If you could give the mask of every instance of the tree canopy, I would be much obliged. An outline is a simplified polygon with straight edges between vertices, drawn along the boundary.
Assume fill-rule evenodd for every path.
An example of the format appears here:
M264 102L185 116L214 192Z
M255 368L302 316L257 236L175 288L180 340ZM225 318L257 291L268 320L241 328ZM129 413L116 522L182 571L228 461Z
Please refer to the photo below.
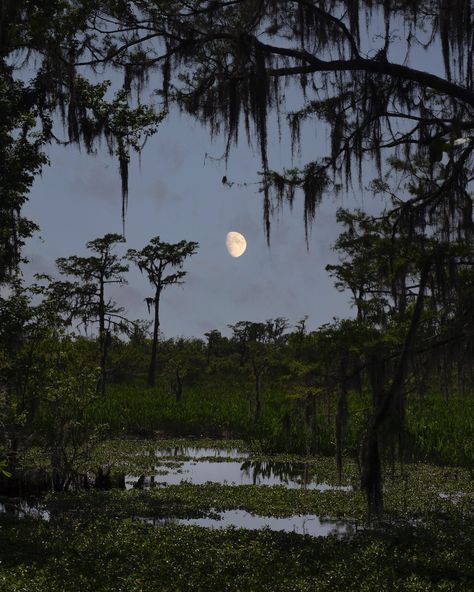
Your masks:
M306 225L313 219L319 200L339 176L349 183L354 165L361 175L363 163L371 156L381 169L384 151L399 150L405 159L414 153L433 162L444 160L442 181L427 191L406 201L418 212L449 201L452 211L469 207L466 184L471 181L474 119L473 58L474 42L472 5L469 0L442 1L302 0L142 1L109 2L102 0L75 2L57 0L48 3L2 2L1 71L4 101L11 116L3 121L2 143L10 160L22 149L21 166L15 186L7 184L13 203L7 211L18 210L42 162L42 146L53 141L81 143L92 151L98 138L105 137L110 150L118 156L126 207L129 148L139 150L147 136L153 133L171 101L210 126L211 133L226 132L229 147L238 141L242 121L249 141L256 140L260 150L265 228L269 236L271 213L285 198L292 204L297 187L304 192ZM302 125L320 121L330 127L330 148L327 155L298 168L272 171L268 151L268 114L273 110L284 112L286 91L293 84L301 90L302 106L287 115L296 149ZM142 91L146 83L159 91L163 102L158 112L132 98L132 89ZM11 245L20 234L31 232L10 215L10 225L3 230L3 256L12 259ZM428 70L416 63L420 48L438 51L444 62L444 73ZM123 73L123 84L111 99L108 80L113 69ZM61 115L66 134L61 139L54 123L56 115ZM24 82L24 72L31 74L30 82Z
M149 311L153 307L154 311L153 334L152 350L148 378L148 384L153 387L155 383L157 349L160 323L159 310L162 291L171 285L183 283L187 272L182 270L183 265L186 258L196 253L199 246L197 242L183 240L177 243L168 243L161 240L159 236L155 236L142 250L128 249L126 258L136 264L142 273L146 274L150 283L154 289L154 295L145 299Z
M34 225L22 218L21 210L35 177L46 162L45 146L52 142L81 144L91 152L104 137L110 152L117 156L122 183L123 216L126 210L130 150L140 151L172 104L209 126L211 134L225 133L226 157L243 136L258 147L265 232L269 241L272 214L286 201L291 206L302 191L306 234L325 193L351 186L355 177L362 187L369 174L377 176L369 188L383 200L379 217L340 212L345 231L335 246L342 255L341 263L330 268L340 287L352 290L359 315L356 322L334 327L331 334L340 346L333 360L339 393L337 440L344 436L347 391L354 376L363 376L374 395L362 451L363 483L372 510L379 511L382 504L381 468L384 431L391 417L403 418L404 385L416 358L426 347L436 349L456 339L464 344L473 338L472 317L464 319L464 311L472 309L473 219L471 188L474 177L474 9L470 0L205 0L122 0L114 3L107 0L32 2L3 1L0 34L0 96L6 115L0 124L0 180L2 189L0 235L0 282L12 276L19 262L21 241L33 231ZM285 115L295 156L306 128L329 133L328 152L299 165L273 170L270 118ZM112 72L120 72L121 84L111 85ZM347 343L354 335L360 339L348 354ZM420 58L425 50L443 65ZM425 345L416 341L422 333Z

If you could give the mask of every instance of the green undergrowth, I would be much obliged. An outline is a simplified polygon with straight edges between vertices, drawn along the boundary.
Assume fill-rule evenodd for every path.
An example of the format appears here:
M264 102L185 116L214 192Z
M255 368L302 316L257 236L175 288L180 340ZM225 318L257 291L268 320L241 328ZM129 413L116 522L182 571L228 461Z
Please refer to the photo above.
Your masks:
M353 520L364 520L366 515L366 502L359 489L359 473L355 463L346 458L343 467L343 480L339 481L334 459L330 457L300 457L293 455L266 456L250 453L246 460L225 458L225 450L236 450L245 455L245 445L242 441L182 440L113 440L100 443L82 469L96 474L99 466L109 470L111 475L159 475L165 475L170 470L179 470L189 457L181 454L193 447L219 449L224 456L196 458L195 463L211 460L215 462L233 461L252 470L278 463L306 467L306 477L329 486L352 485L353 491L330 490L326 491L291 489L281 486L232 485L213 483L194 485L187 483L152 488L148 491L90 491L52 496L47 503L58 510L94 515L104 512L111 516L131 517L136 515L151 516L186 516L190 512L221 510L237 508L264 515L286 516L307 513L330 517L344 517ZM471 515L474 510L474 481L468 469L414 463L390 467L385 477L385 502L387 517L399 519ZM178 452L179 456L156 457L157 450L167 453ZM32 463L42 462L39 454L30 458Z
M212 483L197 485L185 483L146 490L89 492L55 495L48 498L47 505L58 512L71 512L88 516L106 514L112 517L155 516L186 517L200 511L208 512L235 509L242 509L256 514L270 516L290 516L296 514L316 514L323 517L345 518L351 521L363 522L366 518L366 500L359 490L346 491L334 490L319 491L315 490L291 489L281 486L265 486L247 485L235 486ZM424 466L411 467L405 480L387 481L385 487L385 519L392 520L429 519L451 516L469 519L474 518L474 483L466 474L453 479L433 467Z
M138 384L109 384L106 396L96 401L88 411L89 419L99 425L107 425L110 434L127 434L150 435L157 431L162 431L179 436L193 435L198 436L221 436L226 432L231 432L240 436L248 434L248 420L246 395L238 390L233 390L229 384L196 385L186 388L182 399L179 403L161 384L152 388L140 383Z
M128 384L110 384L105 396L95 401L88 411L88 419L96 425L105 426L109 436L137 435L150 437L158 431L178 436L217 437L228 436L242 438L264 453L313 453L330 455L334 453L334 426L336 406L334 401L316 402L316 410L310 430L305 424L302 408L290 391L277 384L262 389L262 415L258 422L254 422L253 398L251 388L217 375L205 380L198 380L185 387L182 400L177 402L164 383L151 388L140 382ZM474 398L454 392L448 396L438 393L407 396L407 430L405 436L405 453L411 459L466 466L474 470ZM345 452L352 455L359 449L361 436L365 427L370 407L370 399L367 393L350 392L348 400L349 414L345 439Z
M230 485L213 483L158 486L147 489L90 491L50 494L39 502L49 511L50 521L0 514L0 592L351 592L472 592L474 586L474 482L468 469L417 463L389 467L385 476L385 516L375 525L366 523L366 502L358 487L358 466L346 458L343 482L355 485L352 491L290 489L283 486ZM277 462L303 464L320 483L339 484L333 457L300 457L288 454L265 455L257 449L251 450L243 441L179 439L144 440L116 439L99 443L81 468L91 471L103 466L113 473L150 474L177 468L190 457L190 448L219 448L223 457L205 457L194 461L273 463ZM312 514L354 525L345 536L312 537L293 533L229 528L221 530L172 523L174 519L218 516L219 511L239 509L263 516L286 517L297 514ZM28 457L32 467L48 461L38 449ZM160 526L143 523L143 517L172 522ZM239 460L225 457L225 450L241 453ZM157 449L165 455L156 457Z
M407 418L407 428L412 440L412 447L417 450L420 457L439 463L446 463L469 467L474 477L474 396L462 396L455 393L448 396L435 395L431 394L412 402L408 409Z
M366 515L363 497L359 492L349 493L338 491L307 491L276 486L269 487L252 485L234 486L215 484L196 485L185 483L141 491L122 491L84 492L77 494L64 494L50 496L46 501L47 507L59 513L63 512L83 515L84 519L105 513L110 517L157 516L187 517L199 511L210 512L234 509L242 509L259 515L284 517L296 514L316 514L328 517L343 517L363 520Z
M221 531L189 526L170 525L158 527L128 520L104 518L86 522L76 519L47 522L29 519L17 521L2 517L0 521L0 592L158 592L324 592L381 592L388 591L423 592L471 592L474 588L474 528L472 523L453 520L439 520L428 525L394 527L388 530L369 530L341 539L335 537L313 538L292 533L241 530L232 528Z

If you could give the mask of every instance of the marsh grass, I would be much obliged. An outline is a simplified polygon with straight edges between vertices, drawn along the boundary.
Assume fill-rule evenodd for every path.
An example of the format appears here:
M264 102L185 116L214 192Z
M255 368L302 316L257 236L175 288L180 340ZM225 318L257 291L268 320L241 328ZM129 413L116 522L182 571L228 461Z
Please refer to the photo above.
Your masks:
M408 432L412 441L411 447L418 452L419 457L443 464L449 464L469 467L474 478L474 397L469 397L455 392L448 397L439 395L430 394L416 400L409 406L407 416Z
M186 389L183 399L178 403L161 384L153 388L140 384L126 384L122 385L110 385L107 396L95 402L89 412L91 418L98 424L106 424L111 434L131 434L150 435L159 430L174 435L221 436L225 433L247 434L248 419L246 412L246 398L239 393L216 385L212 388L197 385Z
M166 514L166 507L208 511L213 510L242 509L263 515L288 516L297 513L312 513L327 517L346 517L363 521L366 516L366 503L358 487L359 475L357 464L345 458L343 480L341 484L333 457L301 457L294 455L264 455L250 451L243 441L207 440L199 441L204 449L216 448L225 454L225 450L240 451L247 458L243 466L249 462L270 462L300 465L306 465L308 478L331 485L352 485L353 489L348 491L334 490L322 491L307 489L290 489L283 486L229 485L218 483L195 485L185 482L186 476L183 472L183 483L179 485L157 486L147 491L89 491L59 495L47 498L52 507L75 508L77 512L93 515L95 507L110 514L130 517L144 512L150 517L158 506L163 507L158 515ZM438 517L446 515L467 516L474 512L474 482L467 468L439 466L423 463L410 463L394 465L385 477L386 519L397 520ZM115 439L103 442L97 446L87 465L81 468L92 473L99 467L108 466L112 475L163 475L170 470L179 470L187 456L166 456L169 451L180 451L196 448L196 439L134 440ZM194 460L199 467L199 462L240 462L234 458L203 456ZM37 451L28 458L31 466L42 466L41 452ZM165 456L157 455L157 451L164 452ZM148 502L151 509L144 511Z
M244 438L254 449L265 453L286 453L334 455L334 407L325 402L318 404L310 426L305 425L303 410L288 398L288 394L279 386L262 392L262 417L255 423L249 401L251 397L239 383L225 382L216 379L196 383L186 388L182 399L178 404L162 383L153 389L141 384L110 385L107 396L95 401L89 410L89 418L97 425L106 425L109 436L121 436L127 434L150 436L160 432L175 436L222 437ZM454 393L448 397L435 393L408 398L406 414L407 418L403 454L407 460L470 467L474 472L474 398ZM349 398L349 419L344 441L344 453L349 456L357 456L370 408L368 394L352 392Z
M365 501L360 491L324 491L289 489L282 486L232 486L213 483L202 485L183 484L144 490L84 491L49 495L40 502L49 512L50 521L0 515L0 592L256 592L344 592L404 591L409 592L471 592L474 588L474 483L468 469L414 463L395 466L385 481L387 510L383 522L367 525ZM308 464L312 475L329 483L338 483L334 459L327 457L302 457L286 454L268 456L252 450L243 441L179 439L115 439L100 443L93 452L88 469L106 463L114 471L130 471L137 474L154 468L157 461L176 468L188 457L180 452L199 447L241 452L246 458ZM233 528L214 530L193 526L172 524L173 519L216 517L219 511L241 509L258 515L284 517L300 513L337 518L362 528L343 537L317 537L267 530L255 531ZM345 463L346 482L357 482L358 466L347 459ZM171 523L160 526L146 524L138 517L162 519ZM42 463L40 450L30 456L31 463ZM227 462L221 457L214 457L215 462ZM156 457L158 449L166 454Z
M129 520L103 518L96 521L69 519L47 523L30 519L16 521L0 517L0 592L137 592L253 592L257 591L272 592L357 592L404 591L408 592L445 591L472 592L474 585L474 531L472 523L441 519L429 525L394 527L389 530L372 529L341 539L335 537L315 538L289 533L228 529L221 531L189 526L170 525L155 527Z

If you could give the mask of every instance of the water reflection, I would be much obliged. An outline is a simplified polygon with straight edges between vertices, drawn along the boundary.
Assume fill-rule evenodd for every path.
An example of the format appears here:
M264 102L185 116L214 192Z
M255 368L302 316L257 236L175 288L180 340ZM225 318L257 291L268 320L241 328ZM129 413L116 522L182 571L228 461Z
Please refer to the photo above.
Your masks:
M241 458L249 456L235 448L228 449L220 448L211 448L191 447L175 446L173 447L156 449L155 454L158 457L186 457L195 458L195 459L208 457L221 458Z
M316 515L297 515L283 518L255 515L243 510L227 510L219 513L214 517L176 519L170 518L147 518L135 517L140 521L159 526L169 524L194 525L209 528L216 528L220 529L229 527L242 528L253 530L268 529L274 531L293 532L297 534L309 535L315 537L334 535L343 536L354 530L354 526L341 521L322 518Z
M157 464L152 475L128 475L112 481L103 488L116 487L128 489L150 488L169 485L178 485L185 482L197 485L208 483L235 485L278 486L320 491L331 490L351 491L352 486L337 486L318 480L314 473L314 464L302 462L250 460L237 449L185 447L175 447L156 450ZM221 512L207 512L204 516L199 513L187 518L160 517L136 518L145 522L160 525L168 523L195 525L212 528L238 527L255 530L265 528L275 531L292 532L314 536L343 535L348 533L353 527L341 521L325 519L315 515L299 515L286 518L267 517L252 514L243 510L228 510ZM53 519L61 516L61 510L53 507L47 508L40 500L22 499L7 499L0 503L0 513L6 513L20 518L26 515L45 520ZM180 461L184 456L191 460ZM170 457L175 457L174 461L170 463Z
M318 482L317 478L312 474L310 466L306 463L302 463L275 461L255 461L247 460L242 463L233 461L227 462L220 462L189 460L181 463L177 466L168 467L164 464L155 467L157 473L150 477L131 475L125 476L125 486L127 490L136 487L150 487L162 485L177 485L184 482L199 485L210 483L233 485L279 485L289 488L297 488L322 491L331 490L352 491L352 486L338 486L323 482Z
M348 491L352 490L352 486L339 486L333 485L323 482L318 482L317 478L312 474L310 464L302 462L266 461L245 461L240 468L254 485L267 484L274 484L283 485L290 488L315 489L323 491L326 490L339 490Z
M5 500L0 502L0 514L4 514L20 518L27 516L44 520L49 521L51 516L50 511L45 508L43 504L35 500L19 499L15 499L13 500Z
M192 525L210 528L216 528L220 529L229 527L242 528L253 530L257 530L266 528L275 531L293 532L297 534L305 534L316 537L321 536L337 535L342 536L354 531L356 527L340 520L326 519L316 515L296 515L284 518L256 515L244 510L228 510L223 512L212 511L203 516L203 512L196 511L199 517L191 517L183 518L156 516L144 517L136 516L132 519L156 526L163 526L169 524ZM59 508L55 510L47 509L39 500L16 500L0 502L0 514L5 514L20 518L27 516L48 521L54 518L62 518L62 512Z

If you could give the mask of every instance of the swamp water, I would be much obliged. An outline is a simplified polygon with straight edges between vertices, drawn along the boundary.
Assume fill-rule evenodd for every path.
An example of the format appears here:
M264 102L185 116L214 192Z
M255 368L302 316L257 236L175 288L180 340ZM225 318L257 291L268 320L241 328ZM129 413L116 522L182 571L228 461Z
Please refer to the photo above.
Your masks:
M230 527L252 530L268 529L274 531L292 532L299 534L314 536L342 535L350 533L355 527L344 522L322 518L316 515L305 514L288 517L271 517L252 514L244 510L237 509L218 512L215 517L177 519L169 518L165 519L141 518L135 518L149 524L159 525L172 523L222 529Z
M352 487L331 485L327 483L314 481L309 474L307 467L293 463L267 461L223 462L189 460L181 462L177 467L169 468L164 464L155 466L156 474L148 477L125 475L125 489L131 489L138 484L145 487L176 485L185 482L196 485L202 485L208 483L214 483L226 485L253 485L272 486L279 485L289 488L293 488L324 491L331 490L351 491Z
M326 491L330 490L351 491L353 486L339 486L317 481L310 473L307 463L276 461L253 461L245 454L236 449L184 447L155 450L155 456L162 461L155 466L156 475L147 476L125 475L125 489L156 487L189 483L195 485L202 485L212 483L237 486L241 485L278 486L295 489ZM258 515L239 509L214 512L212 517L179 519L139 518L145 522L159 524L170 522L214 528L222 528L233 527L254 530L265 528L276 531L292 532L314 536L342 535L348 533L350 526L343 521L331 520L309 514L292 516L283 518ZM189 460L177 461L186 456ZM169 460L171 466L166 466Z
M207 483L226 485L282 486L286 488L322 491L352 491L351 485L339 486L318 481L311 472L308 463L300 462L261 460L253 460L237 449L211 448L193 447L162 448L141 453L147 456L152 456L148 475L127 474L120 481L126 490L156 488L184 484L203 485ZM304 514L287 517L280 517L257 515L241 509L232 509L223 511L213 510L209 516L185 518L133 516L133 519L159 526L171 523L212 528L222 528L233 527L253 530L266 529L304 534L312 536L344 535L352 531L354 527L341 520L328 519L312 514ZM58 517L57 511L51 512L46 503L38 499L33 500L18 499L0 502L0 513L9 513L20 518L26 516L47 520Z
M129 474L125 476L125 488L178 485L184 482L196 485L211 483L226 485L256 485L273 486L277 485L292 488L322 491L351 491L353 487L348 485L342 486L332 485L325 482L319 482L311 472L308 463L265 460L250 460L247 455L235 449L226 450L218 448L177 447L165 449L156 449L155 454L158 461L155 467L156 474L149 476L138 476Z

